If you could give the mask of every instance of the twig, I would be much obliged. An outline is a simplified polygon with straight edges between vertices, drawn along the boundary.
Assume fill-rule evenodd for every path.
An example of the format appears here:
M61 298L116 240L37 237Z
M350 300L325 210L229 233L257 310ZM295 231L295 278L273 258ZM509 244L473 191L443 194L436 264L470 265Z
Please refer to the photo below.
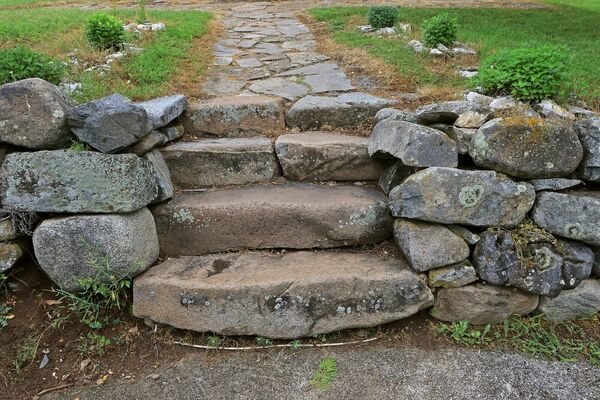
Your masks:
M63 389L69 387L73 385L73 383L68 383L66 384L65 384L43 390L38 393L37 394L38 397L48 393Z
M172 343L178 345L200 349L215 350L238 351L243 351L276 348L303 348L326 347L335 347L349 345L369 343L379 339L379 337L375 337L357 341L330 343L312 344L280 344L265 346L230 347L211 346L205 345L200 345L176 341Z

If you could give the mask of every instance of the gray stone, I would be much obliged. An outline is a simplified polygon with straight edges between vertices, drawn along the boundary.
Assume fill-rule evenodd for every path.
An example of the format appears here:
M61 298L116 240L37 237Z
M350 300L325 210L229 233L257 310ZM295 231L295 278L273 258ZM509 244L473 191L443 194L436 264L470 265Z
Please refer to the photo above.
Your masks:
M466 260L446 267L434 269L428 272L428 285L433 288L439 287L442 288L451 288L465 286L478 280L475 269L468 260Z
M291 183L279 185L249 186L222 190L208 191L178 197L155 208L154 212L162 253L174 257L180 255L200 255L230 250L266 248L328 248L376 243L392 237L392 220L387 211L387 198L379 192L365 187L341 185L332 186Z
M10 241L11 240L16 239L19 233L12 217L9 215L7 216L3 216L0 222L0 242Z
M386 158L394 157L400 160L404 165L418 167L429 167L433 166L454 167L458 166L458 155L455 142L442 132L437 130L408 122L388 119L380 122L374 127L369 142L368 150L371 156Z
M161 128L166 126L182 114L187 109L187 101L185 95L172 95L154 99L136 104L146 110L147 115L151 122L153 129Z
M204 139L191 142L180 142L164 147L161 151L170 170L172 178L177 186L185 189L214 186L238 185L270 180L281 175L276 156L270 138L238 138Z
M394 237L396 242L409 261L413 269L418 272L424 272L432 269L450 265L466 260L470 255L469 247L463 239L456 235L446 227L441 225L403 219L396 219L394 222Z
M154 130L144 137L138 142L131 147L130 152L141 156L149 152L155 148L163 145L168 142L168 138L163 133L157 130Z
M517 108L518 105L514 98L510 96L505 96L498 98L494 99L489 105L490 109L494 112L503 111L509 110Z
M515 226L522 220L533 205L535 198L535 193L532 186L524 182L515 182L506 176L492 171L471 171L439 167L433 167L418 172L409 177L399 186L390 192L390 207L394 216L448 224L457 224L479 226L499 226L510 227Z
M3 205L17 211L80 213L108 213L131 212L146 206L157 197L156 177L149 163L133 154L108 155L95 152L78 152L57 150L31 153L13 153L8 156L0 171L1 186L2 190L0 194Z
M478 243L481 239L480 235L476 234L472 232L468 229L462 226L458 225L447 225L447 228L467 242L470 245L474 245Z
M578 171L581 178L588 181L596 182L600 182L600 117L595 117L584 120L577 123L574 126L583 147L583 160Z
M538 192L536 202L532 214L533 221L539 226L550 231L554 234L565 238L583 242L593 246L600 246L600 194L596 192L579 190L559 193L553 192Z
M527 181L533 186L535 191L547 191L545 190L555 191L567 189L575 187L584 183L578 179L558 178L550 178L548 179L538 179Z
M412 122L416 122L416 118L414 114L410 112L396 109L394 108L383 108L376 113L374 117L374 123L377 123L383 120L389 119L401 121Z
M150 163L155 173L158 190L158 196L152 203L154 204L163 202L173 197L174 193L174 187L171 178L170 170L164 160L161 153L158 149L155 149L144 155L144 159Z
M23 256L23 251L21 247L18 243L12 242L2 242L0 245L0 274L12 268Z
M431 312L431 316L443 321L452 322L465 320L474 325L480 325L498 323L516 315L527 315L536 309L538 304L538 296L524 293L514 289L483 284L475 284L454 288L442 288L437 292L434 307Z
M465 100L471 102L477 103L485 107L489 107L490 105L494 100L494 98L489 96L483 95L479 93L471 91L465 95Z
M487 231L480 234L481 239L475 247L472 259L475 268L479 277L486 282L495 285L503 285L507 283L509 278L522 266L517 251L516 246L511 234L503 230L496 231Z
M299 97L305 96L308 92L307 86L294 82L288 79L275 77L264 80L257 81L250 85L249 90L256 93L268 95L272 95L282 97L288 100L293 100Z
M252 68L261 67L263 64L258 59L254 58L243 58L245 59L240 59L236 60L237 63L240 67L245 68Z
M299 181L355 181L378 180L383 170L383 164L370 158L367 150L368 138L320 132L309 132L305 133L282 135L275 141L275 149L285 177L290 180Z
M125 214L91 215L82 215L52 218L44 220L36 229L33 236L34 252L40 268L58 285L65 290L74 291L80 289L79 279L88 278L107 283L107 277L112 275L118 279L135 276L145 270L156 261L159 252L158 241L153 217L148 209L144 208L133 213Z
M133 103L128 99L118 94L115 94L101 99L92 101L71 109L67 113L67 120L72 131L80 140L88 144L95 149L105 153L115 152L131 145L149 133L152 129L152 125L144 108Z
M384 170L380 177L378 184L381 189L384 193L389 194L392 189L397 186L401 184L406 178L415 173L418 169L414 167L410 167L406 166L399 161L394 162Z
M292 52L287 54L288 58L292 64L297 64L304 65L318 63L324 61L326 61L330 58L324 55L310 52Z
M286 41L282 43L282 48L288 50L302 51L306 52L310 51L314 51L316 47L316 42L313 40L294 40L290 41Z
M600 278L600 248L596 247L592 248L592 249L594 253L594 260L592 268L592 275L596 277Z
M321 75L332 74L340 72L339 66L335 63L326 62L295 68L278 74L278 76L300 76Z
M203 91L210 96L224 96L237 95L247 84L246 80L242 80L230 79L227 77L218 75L216 76L211 76L202 86Z
M509 276L509 281L510 285L523 291L529 293L554 297L561 291L564 283L562 273L563 257L552 244L545 242L527 244L526 248L522 250L526 255L521 261L520 267Z
M31 149L56 149L68 147L70 143L71 135L66 123L65 116L71 105L62 93L59 88L41 79L33 78L11 83L0 86L0 142Z
M599 115L595 112L581 107L575 106L569 106L567 109L568 111L577 117L589 118L590 117L598 116Z
M561 321L577 319L590 316L600 311L600 280L594 279L590 279L584 281L574 289L562 291L556 298L541 297L539 303L538 311L544 313L544 317L549 320L557 322Z
M553 119L564 119L572 121L576 120L575 115L561 107L552 100L544 100L536 105L537 110L542 117Z
M490 117L490 113L482 113L474 111L467 111L459 115L458 119L454 123L454 125L460 128L478 128L482 126Z
M159 128L159 132L161 132L167 138L167 142L170 142L178 139L182 137L185 133L185 132L184 128L182 124L177 124L177 125L165 127L163 128Z
M527 179L563 177L568 175L576 170L583 157L583 149L575 131L571 127L552 124L536 118L510 118L502 119L498 118L488 122L480 128L474 137L469 148L469 153L475 163L479 166L495 170L513 176Z
M571 289L577 287L581 282L590 277L595 259L595 255L591 248L580 243L569 241L560 241L560 245L562 245L563 254L562 275L564 283L563 284L563 289Z
M317 94L328 92L338 92L349 91L355 89L350 80L342 71L332 72L333 73L309 75L304 77L304 83L311 87L312 93Z
M318 129L325 126L336 127L344 127L355 126L370 122L371 119L380 109L388 107L396 103L396 101L377 97L362 93L347 93L334 97L305 96L294 104L286 113L286 121L289 127L297 127L303 130Z
M477 129L467 128L460 128L452 125L438 124L434 124L429 127L439 130L443 132L450 138L455 141L458 153L460 155L468 154L470 144L473 138L477 134Z
M273 338L295 338L327 333L343 329L375 326L407 317L432 305L433 297L423 278L411 271L398 259L385 259L372 255L343 252L293 252L278 254L253 253L227 254L171 259L149 270L134 280L133 314L138 317L184 329L228 335L254 335Z
M491 112L489 108L481 105L478 103L466 101L449 101L445 102L437 103L421 107L415 111L417 121L418 123L427 125L437 123L443 123L451 125L463 114L467 112L476 113L486 116L490 116Z

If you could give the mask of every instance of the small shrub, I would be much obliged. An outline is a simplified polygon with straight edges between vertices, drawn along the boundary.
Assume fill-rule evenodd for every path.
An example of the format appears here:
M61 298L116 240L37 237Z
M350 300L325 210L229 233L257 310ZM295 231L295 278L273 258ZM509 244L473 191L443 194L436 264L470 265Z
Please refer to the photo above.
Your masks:
M29 78L38 78L43 79L54 84L59 84L66 72L66 67L59 61L43 53L37 52L25 46L20 45L13 48L0 50L0 84L3 84Z
M446 46L451 46L457 37L458 23L456 18L446 13L442 14L439 14L425 21L423 25L423 30L422 39L425 44L430 47L434 47L441 43Z
M565 49L553 46L536 46L538 47L508 49L500 51L494 55L484 59L479 70L479 83L487 92L495 94L509 94L521 100L530 101L537 101L558 96L566 81L567 68L569 57Z
M137 0L138 7L137 10L137 22L139 23L143 23L147 22L147 17L145 8L146 4L146 0Z
M124 41L125 37L125 30L122 21L115 17L107 14L99 13L101 14L94 14L88 19L86 27L86 34L89 41L96 47L102 49L119 49Z
M333 381L338 375L337 360L334 358L326 358L320 361L319 366L313 377L310 381L310 384L315 388L319 390L324 391L329 390Z
M377 29L389 27L393 27L396 23L398 19L398 8L391 6L371 6L368 11L367 16L368 22L373 28Z

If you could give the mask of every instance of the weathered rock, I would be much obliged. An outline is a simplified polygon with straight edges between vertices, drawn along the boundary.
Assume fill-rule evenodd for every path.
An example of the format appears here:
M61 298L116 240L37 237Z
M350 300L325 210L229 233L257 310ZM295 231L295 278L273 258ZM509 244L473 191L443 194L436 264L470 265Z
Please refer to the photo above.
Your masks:
M424 106L416 110L416 118L418 123L427 125L437 123L454 124L461 115L467 112L480 114L487 119L491 113L489 108L481 105L478 103L466 101L445 101L447 102L436 103ZM471 113L471 118L474 116Z
M562 190L572 188L583 184L583 182L577 179L559 178L550 178L548 179L537 179L528 181L534 188L535 192L548 190L555 191Z
M170 142L178 139L182 137L185 133L184 128L182 124L178 124L176 125L175 125L157 129L167 138L167 142Z
M273 97L257 96L230 96L203 101L189 106L187 111L184 115L184 123L185 131L189 134L208 134L223 137L251 137L257 134L283 131L285 127L283 104L282 99Z
M392 237L392 219L387 213L385 196L366 187L350 186L331 186L300 184L282 184L284 185L251 186L192 194L178 197L154 209L162 253L169 256L188 255L198 255L237 249L276 248L327 248L375 243Z
M154 204L163 202L173 197L174 193L174 187L171 178L170 171L162 156L161 152L157 149L145 154L143 158L150 163L155 173L158 190L158 195L152 203Z
M411 271L398 259L383 259L373 255L339 252L294 252L279 254L249 253L213 255L201 257L184 257L170 260L149 270L134 280L133 312L135 316L184 329L228 335L254 335L273 338L293 338L323 334L343 329L374 326L404 318L430 306L433 301L433 297L423 278Z
M455 141L457 149L459 155L468 154L469 147L471 143L472 139L477 133L477 129L469 128L462 128L450 125L438 124L434 124L429 127L439 130L443 132L451 139Z
M447 225L447 228L460 237L466 242L470 245L474 245L478 243L481 239L480 235L475 234L468 229L462 226L458 225Z
M545 314L544 317L549 320L556 321L572 320L592 315L600 310L600 280L594 279L590 279L584 281L574 289L562 291L556 298L541 297L539 303L538 311Z
M70 143L71 134L66 122L65 116L71 105L61 92L59 88L39 78L31 78L7 84L0 86L0 142L31 149L56 149L68 147Z
M463 261L468 258L470 253L469 248L465 241L451 231L446 226L441 225L403 219L396 219L394 222L394 237L396 242L409 261L413 269L418 272L423 272Z
M384 170L380 177L378 184L384 193L389 194L391 190L395 187L399 185L408 177L417 171L418 169L414 167L410 167L406 166L399 161L394 162Z
M538 296L524 293L514 289L483 284L476 284L453 288L444 288L437 291L434 307L431 312L432 316L440 320L450 322L466 320L475 325L481 325L500 322L516 315L525 315L535 310L538 304Z
M600 182L600 117L590 118L579 122L574 125L574 127L583 146L583 160L578 171L581 178L588 181L596 182Z
M35 255L41 269L57 284L63 289L73 291L80 289L79 279L92 278L101 282L107 282L107 276L112 275L118 279L135 276L146 269L156 261L159 252L158 241L153 217L148 209L144 208L133 213L125 214L91 215L81 215L46 219L34 230L33 241Z
M538 111L543 117L553 119L564 119L573 121L576 119L575 115L561 107L552 100L545 100L539 103L538 103L536 107Z
M156 198L158 193L155 174L148 162L133 154L108 155L95 152L78 152L57 150L31 153L13 153L8 156L0 171L1 187L0 197L3 205L19 211L81 213L108 213L131 212L144 207Z
M553 192L539 192L533 209L532 216L533 221L539 226L550 231L554 234L570 239L583 242L593 246L600 246L600 193L580 190L559 193Z
M515 99L511 96L506 96L494 99L489 105L490 109L494 112L510 110L518 107L518 104Z
M401 121L412 122L416 122L416 118L414 114L410 112L397 109L393 108L383 108L376 113L374 117L374 123L377 123L383 120L389 119Z
M333 97L305 96L294 104L286 113L286 121L289 127L297 127L303 130L318 129L324 126L341 127L356 126L370 121L380 109L394 105L397 101L373 96L363 93L348 93Z
M235 185L251 183L270 180L281 175L279 165L270 138L234 138L204 139L191 142L180 142L169 145L160 149L171 172L171 176L176 185L183 188L194 188L212 186Z
M13 219L9 214L8 216L3 216L0 222L0 242L3 242L15 239L19 235Z
M374 127L369 142L369 154L376 157L387 158L393 157L399 159L404 165L418 167L429 167L433 166L454 167L458 166L458 155L455 142L442 132L434 129L404 121L397 121L388 119L380 122Z
M146 111L147 115L150 120L152 125L152 129L156 129L164 127L181 115L187 109L187 101L185 95L171 95L137 103L137 105L141 107Z
M532 186L523 182L515 182L504 175L491 171L471 171L439 167L432 167L415 173L390 192L390 208L394 216L448 224L457 224L479 226L501 226L508 227L515 226L523 219L534 203L535 193Z
M474 137L469 148L469 153L475 163L479 166L491 169L524 179L562 177L568 175L576 170L583 157L583 149L575 131L571 127L551 124L541 119L531 118L510 118L502 119L498 118L488 122L480 128Z
M305 96L308 92L308 87L305 85L297 83L289 79L274 77L276 78L271 78L254 82L250 85L249 90L256 93L262 94L282 97L288 100L295 100L296 98Z
M167 143L168 139L163 133L157 130L153 130L147 135L134 145L131 147L130 151L138 156L142 156L155 148L163 145Z
M0 245L0 273L4 272L11 268L20 260L23 255L23 252L20 245L14 242L2 242Z
M562 290L563 283L562 268L563 258L554 246L546 242L540 243L529 243L524 250L529 256L521 261L519 268L514 271L509 277L509 281L510 285L528 293L543 295L554 297Z
M482 106L487 107L491 106L490 105L494 100L494 98L489 96L483 95L479 93L471 91L466 94L465 95L464 99L467 101L477 103Z
M490 117L490 113L483 113L475 111L467 111L459 115L458 119L454 123L454 125L460 128L478 128L482 126Z
M480 234L481 239L477 244L474 250L472 261L479 277L486 282L495 285L503 285L507 283L510 276L512 276L521 266L520 260L517 254L516 246L511 234L502 230L496 231L487 231Z
M592 275L596 277L600 278L600 248L596 247L592 248L592 249L594 253L594 259L592 269Z
M597 116L599 115L595 112L581 107L575 106L570 106L566 109L576 117L585 118L587 118Z
M379 178L383 170L383 164L370 158L367 150L368 138L320 132L309 132L305 133L282 135L275 141L275 149L285 177L290 180L299 181L354 181L375 180Z
M470 283L477 281L477 275L475 269L468 260L466 260L446 267L434 269L428 272L428 285L431 287L450 288L464 286Z
M563 285L563 289L571 289L577 287L581 282L590 277L595 259L594 253L591 248L580 243L569 241L561 241L562 249L564 251L562 269Z

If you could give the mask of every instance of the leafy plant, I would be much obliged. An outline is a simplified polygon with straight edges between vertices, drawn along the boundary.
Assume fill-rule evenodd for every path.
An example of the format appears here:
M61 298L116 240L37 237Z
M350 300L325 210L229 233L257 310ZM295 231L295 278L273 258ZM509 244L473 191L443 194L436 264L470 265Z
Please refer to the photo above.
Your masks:
M260 337L256 337L256 343L260 346L271 346L273 345L273 341L271 339Z
M290 344L293 349L297 349L301 347L301 341L299 340L295 340L290 343Z
M106 353L107 348L113 344L113 340L106 337L96 332L88 332L86 336L80 338L78 345L78 351L83 354L88 355L102 355Z
M59 61L43 53L37 52L23 45L19 45L13 48L0 50L0 84L3 84L29 78L38 78L43 79L54 84L59 84L64 76L67 68Z
M100 13L90 16L86 25L86 35L89 41L96 47L100 49L120 49L125 39L125 30L122 21L111 15Z
M8 305L4 304L0 304L0 331L4 328L8 326L8 321L14 317L10 313L11 308Z
M16 355L13 361L13 366L17 374L19 374L34 360L37 353L38 347L38 341L32 336L30 336L20 345Z
M87 144L76 140L72 140L69 149L70 151L77 152L88 151L89 149L88 145Z
M435 47L439 44L442 44L446 46L451 46L457 38L458 24L457 19L451 16L447 13L442 13L428 19L424 22L423 27L422 39L425 44L430 47Z
M565 48L547 45L532 47L526 47L502 50L494 55L484 59L479 70L479 83L487 92L495 94L509 94L519 99L527 101L537 101L558 96L566 83L569 57Z
M207 345L211 347L218 347L220 344L220 338L217 336L212 335L207 337Z
M315 388L323 391L331 389L331 384L338 374L337 361L335 358L326 358L320 361L319 366L313 377L310 381L310 384Z
M438 333L447 334L454 340L459 343L470 346L479 344L488 343L491 339L487 335L490 331L492 325L488 324L481 330L477 329L469 329L469 321L459 321L451 324L452 325L442 324L437 329Z
M389 27L393 27L396 23L398 19L398 15L399 11L397 7L391 6L381 5L383 6L372 6L368 9L367 16L368 22L373 28L377 29Z
M146 4L146 0L137 0L138 7L137 10L137 22L139 23L143 23L147 22L147 17L145 8Z

